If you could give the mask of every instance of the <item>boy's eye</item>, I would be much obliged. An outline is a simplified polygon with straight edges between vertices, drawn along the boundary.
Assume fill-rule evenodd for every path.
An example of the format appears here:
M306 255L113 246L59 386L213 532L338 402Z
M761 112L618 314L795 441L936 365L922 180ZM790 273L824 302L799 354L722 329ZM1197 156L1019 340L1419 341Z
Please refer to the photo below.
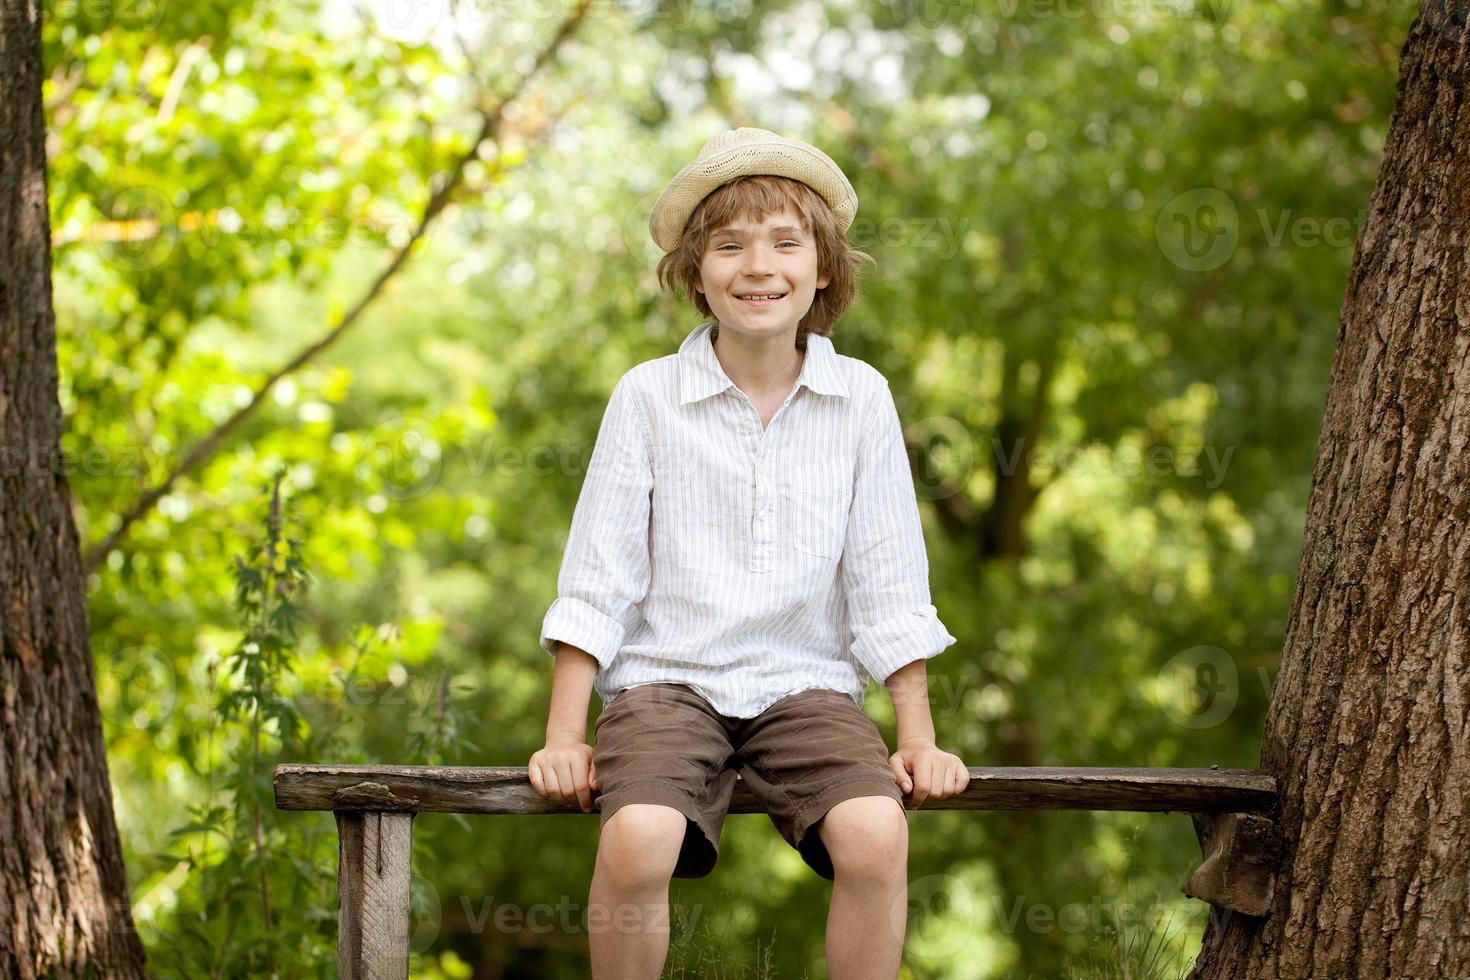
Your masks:
M719 251L729 248L738 248L739 246L735 243L727 243L720 246L715 250ZM778 247L786 245L790 245L798 247L801 246L799 242L787 240L779 243Z

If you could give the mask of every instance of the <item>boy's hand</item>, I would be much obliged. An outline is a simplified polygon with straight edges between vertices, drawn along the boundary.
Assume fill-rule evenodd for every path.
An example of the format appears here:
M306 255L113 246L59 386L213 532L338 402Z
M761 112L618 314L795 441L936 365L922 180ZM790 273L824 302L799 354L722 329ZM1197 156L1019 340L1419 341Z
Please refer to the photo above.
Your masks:
M536 791L546 798L579 805L584 812L592 812L591 792L599 788L592 760L593 748L583 740L567 737L549 740L545 747L533 754L529 763L529 779Z
M942 799L958 794L966 788L970 780L968 768L958 756L938 749L934 742L927 739L914 738L902 741L899 748L890 758L898 785L906 794L912 791L911 806L916 809L928 799Z

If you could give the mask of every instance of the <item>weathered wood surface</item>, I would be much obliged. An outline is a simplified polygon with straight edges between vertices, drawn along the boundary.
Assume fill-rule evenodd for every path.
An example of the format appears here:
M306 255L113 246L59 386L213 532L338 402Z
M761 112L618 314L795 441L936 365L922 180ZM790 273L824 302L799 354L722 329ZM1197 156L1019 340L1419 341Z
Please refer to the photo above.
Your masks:
M339 854L338 967L340 980L408 980L411 862L411 813L380 813L338 812L336 816L339 832Z
M1276 800L1275 780L1261 771L1241 769L1057 767L994 768L970 766L971 783L961 795L923 803L920 810L999 810L1066 809L1159 812L1257 812L1269 810ZM527 767L451 767L282 764L274 770L276 805L281 810L316 810L490 814L581 813L577 806L546 800L530 785ZM737 782L729 813L764 812L742 782Z
M1269 914L1274 894L1274 878L1282 856L1282 840L1277 826L1264 815L1241 813L1193 813L1192 818L1205 860L1181 889L1187 896L1251 916L1263 917Z

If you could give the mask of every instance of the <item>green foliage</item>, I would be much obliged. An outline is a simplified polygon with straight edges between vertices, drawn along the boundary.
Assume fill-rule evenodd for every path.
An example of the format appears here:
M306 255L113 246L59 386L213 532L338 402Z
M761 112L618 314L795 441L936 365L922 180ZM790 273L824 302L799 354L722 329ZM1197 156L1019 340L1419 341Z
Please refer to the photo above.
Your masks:
M160 977L297 977L333 975L336 943L335 835L329 827L302 834L291 826L292 815L275 810L272 772L278 763L311 759L344 759L360 753L343 735L341 700L313 724L303 709L297 655L310 575L303 557L301 527L293 515L293 501L282 495L282 472L264 490L268 500L261 537L234 559L234 607L241 635L225 663L209 665L213 709L205 740L221 750L207 755L205 800L188 805L189 819L170 830L170 844L181 853L157 855L184 872L173 914L151 923L151 972ZM467 722L452 700L450 676L437 681L435 706L426 723L415 726L407 739L412 758L429 765L466 744L458 735ZM364 659L381 654L394 637L393 629L360 627L351 641L352 658L333 685L337 691L359 690Z
M328 732L313 737L298 706L283 693L295 673L295 651L309 574L301 557L301 542L278 476L266 490L269 503L261 539L235 558L235 609L241 628L239 641L219 672L211 670L214 710L207 739L224 747L224 770L216 773L210 756L207 799L189 806L190 819L170 831L171 840L184 856L161 855L187 868L174 920L155 926L159 934L149 958L154 975L185 977L295 977L331 975L326 966L335 949L335 918L322 913L329 907L333 883L319 872L333 857L330 839L289 834L275 809L271 773L277 762L340 749Z
M633 363L668 354L697 319L686 300L657 294L645 215L664 181L731 120L800 133L833 153L863 202L851 237L879 260L833 340L890 377L915 453L936 606L960 643L930 665L938 739L972 765L1254 765L1295 572L1317 426L1357 224L1373 185L1410 9L1384 0L1205 3L721 3L598 5L466 172L467 186L342 342L281 383L215 457L176 484L87 582L99 694L136 913L157 976L329 975L334 951L336 843L330 816L275 812L268 778L275 761L524 764L543 738L551 663L535 641L608 390ZM366 293L477 126L480 93L507 91L571 6L498 8L463 50L341 6L129 3L48 7L45 48L64 451L85 548L104 539L131 502ZM918 813L911 822L909 976L1058 975L1132 935L1028 926L1026 914L1135 893L1175 918L1154 940L1105 954L1135 970L1145 947L1166 972L1190 961L1202 930L1201 906L1177 895L1199 852L1181 815ZM416 820L414 976L585 976L585 929L502 929L480 911L586 900L596 821L432 818ZM712 879L674 883L672 901L705 916L677 962L800 977L819 969L827 892L757 817L733 816ZM1030 493L1018 517L976 531L1021 473ZM274 533L257 486L296 487ZM876 689L866 707L892 741L892 708Z

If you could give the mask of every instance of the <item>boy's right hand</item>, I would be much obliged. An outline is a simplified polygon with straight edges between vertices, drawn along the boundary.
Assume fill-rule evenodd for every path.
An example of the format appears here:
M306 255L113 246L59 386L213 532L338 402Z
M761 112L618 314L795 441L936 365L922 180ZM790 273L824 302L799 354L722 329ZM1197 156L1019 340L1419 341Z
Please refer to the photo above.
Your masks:
M534 753L529 762L529 778L536 791L546 798L580 806L584 812L592 812L592 791L599 789L593 760L593 748L584 741L568 737L548 741L545 747Z

